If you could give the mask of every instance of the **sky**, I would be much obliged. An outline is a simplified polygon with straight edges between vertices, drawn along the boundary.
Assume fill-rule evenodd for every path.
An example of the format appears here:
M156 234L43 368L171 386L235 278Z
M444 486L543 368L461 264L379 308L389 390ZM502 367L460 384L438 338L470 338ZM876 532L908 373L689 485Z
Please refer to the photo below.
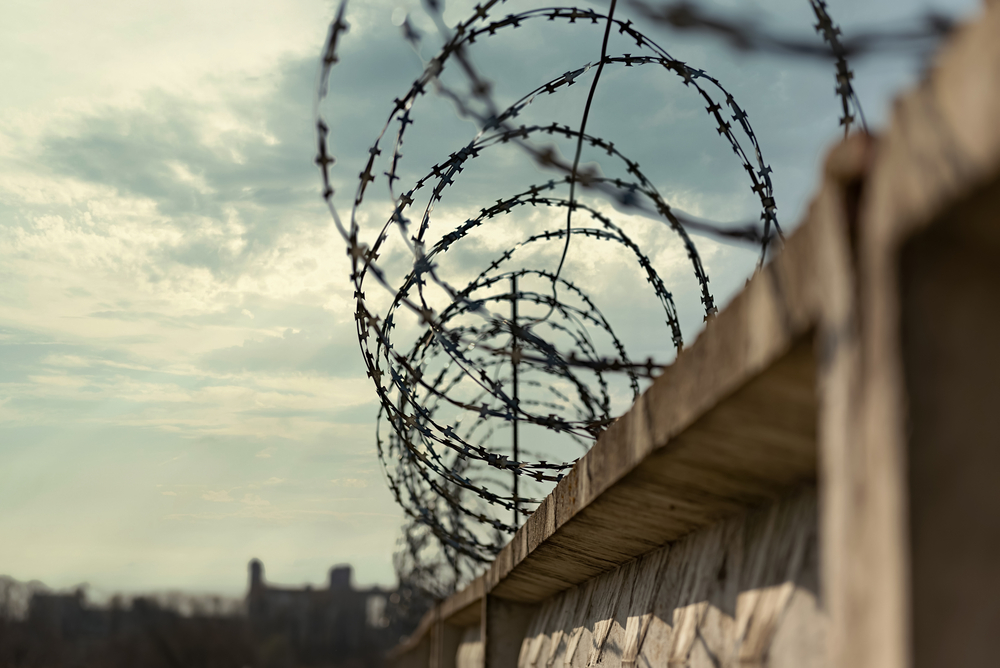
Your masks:
M335 4L325 0L176 2L7 0L0 5L0 573L61 588L87 582L95 595L173 589L240 595L245 589L247 561L259 557L273 582L321 584L333 564L352 563L358 584L393 583L391 558L402 517L383 482L374 447L375 396L358 353L345 247L323 205L314 157L313 106L318 57ZM645 30L675 56L718 77L748 112L773 175L781 221L790 230L805 212L825 149L839 137L830 63L734 52L710 37L674 34L651 26ZM728 147L719 142L695 99L657 73L609 71L595 100L591 127L640 161L672 203L693 214L723 220L754 219L753 200ZM346 209L369 145L434 46L429 34L419 55L402 41L396 24L408 10L421 27L418 3L378 0L350 4L346 37L324 112L331 122L339 207ZM566 30L527 27L487 43L475 56L502 100L512 100L536 84L598 58L599 44ZM597 277L592 288L639 357L669 350L650 310L619 296L635 275L614 256L590 256L585 247L573 257L577 273ZM924 59L908 53L856 61L856 86L873 129L885 123L895 93L917 80ZM622 215L661 269L678 303L687 342L701 327L695 289L672 240L653 224ZM908 25L930 6L958 17L976 12L974 0L864 2L830 1L830 12L844 27ZM444 100L427 99L406 158L424 167L467 142L475 132ZM461 220L497 191L510 194L525 174L515 155L500 154L487 171L471 174L440 217ZM718 300L723 303L745 283L756 257L749 250L701 238L697 242ZM760 0L707 5L757 19L783 34L811 35L811 20L805 0ZM566 100L537 112L577 117L583 85ZM453 262L456 276L475 271L483 254L470 251ZM453 2L446 14L453 25L473 3ZM539 5L513 0L504 12Z

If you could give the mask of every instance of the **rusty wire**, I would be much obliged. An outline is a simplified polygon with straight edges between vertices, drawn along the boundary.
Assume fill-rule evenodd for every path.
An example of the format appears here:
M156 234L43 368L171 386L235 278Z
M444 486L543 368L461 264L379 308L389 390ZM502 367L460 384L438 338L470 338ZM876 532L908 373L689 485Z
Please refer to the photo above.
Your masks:
M328 140L331 130L320 109L347 25L343 0L328 33L317 92L316 129L324 200L347 246L356 301L355 322L362 353L380 403L375 443L390 489L408 517L395 566L435 595L446 595L496 554L520 522L614 418L612 377L623 378L633 400L639 395L641 379L652 377L663 363L632 360L610 323L581 285L565 276L562 268L574 238L616 245L633 257L663 311L665 332L678 352L684 344L674 299L650 258L597 203L602 200L621 210L658 218L681 241L699 289L706 320L718 310L691 233L739 241L757 249L760 267L781 236L770 171L745 111L714 76L675 58L629 21L615 17L616 0L611 0L607 13L572 7L547 7L500 15L501 0L483 1L468 19L449 29L437 0L424 2L443 45L404 94L396 98L358 179L349 220L345 223L335 205ZM609 68L659 68L703 99L708 117L739 162L760 205L760 222L739 225L711 223L689 217L669 204L643 170L608 139L587 133L586 121L602 70ZM473 45L533 20L605 27L596 63L579 63L501 109L488 82L471 62ZM636 1L629 3L653 23L722 34L738 47L826 57L834 61L845 134L862 115L847 57L885 42L882 33L845 42L821 0L809 0L825 44L777 39L751 26L708 16L688 3L653 4ZM550 177L484 207L445 234L431 234L431 219L465 168L490 156L500 146L515 146ZM475 120L479 132L459 150L447 152L411 184L401 177L402 147L414 125L413 108L430 91L450 101L460 116ZM441 258L471 236L525 206L563 213L558 226L528 232L460 288L442 274ZM593 76L579 127L555 123L518 123L518 116L539 97L559 94L584 77ZM492 445L499 435L517 434L522 426L543 429L578 455L553 460L542 452ZM374 233L363 228L360 212L376 180L384 181L390 203ZM381 260L393 237L411 257L404 279L397 285ZM615 179L579 165L582 147L600 150L625 173ZM547 243L561 243L561 260L553 267L525 266L514 260ZM635 41L633 53L608 53L611 31ZM576 145L574 160L564 160L549 142L558 138ZM402 25L403 37L415 46L424 38L408 18ZM410 344L394 344L398 322L409 317ZM904 34L898 41L922 39L945 30L932 22L931 29ZM464 86L445 83L441 74L449 67L461 73ZM518 476L530 483L535 496L518 492ZM366 295L373 288L389 296L387 304ZM519 305L531 312L522 319L515 315Z

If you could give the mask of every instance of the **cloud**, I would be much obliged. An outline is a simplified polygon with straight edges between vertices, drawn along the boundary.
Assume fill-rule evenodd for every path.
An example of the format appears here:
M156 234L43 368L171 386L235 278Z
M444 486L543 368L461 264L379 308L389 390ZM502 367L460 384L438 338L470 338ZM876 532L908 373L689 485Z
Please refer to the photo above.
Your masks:
M298 509L290 510L277 510L269 508L266 501L264 505L247 505L234 512L224 513L174 513L167 515L165 519L172 520L226 520L237 518L264 520L286 524L295 520L312 522L327 519L347 520L356 526L373 520L377 521L381 520L383 525L391 530L396 530L396 526L385 521L395 522L399 521L399 514L394 512L371 512L367 511L351 512L332 510Z
M3 560L28 572L46 559L51 571L89 567L22 533L20 527L64 521L79 554L121 554L122 564L145 563L143 586L159 586L164 576L185 587L192 574L210 573L210 588L229 577L233 555L260 539L263 552L280 543L298 565L305 551L356 553L359 543L341 541L318 548L313 522L335 521L379 534L363 547L369 581L388 581L398 510L382 484L324 510L333 490L368 487L367 478L329 478L330 471L363 476L374 461L372 428L376 404L357 349L348 261L319 195L311 106L318 55L331 6L319 0L284 6L247 2L154 4L116 1L115 12L57 11L50 0L17 5L23 20L0 22L0 63L17 62L0 114L0 438L0 489L17 501L17 513L0 506ZM589 126L639 162L672 203L702 215L738 219L752 196L727 143L717 135L699 97L655 68L606 68ZM814 187L819 150L838 134L831 65L734 53L713 41L659 33L676 56L719 77L751 116L764 156L772 162L782 223L794 223ZM350 203L370 148L393 104L423 67L388 23L393 1L352 3L348 33L327 104L339 207ZM480 42L474 55L505 103L533 84L594 59L593 44L575 38L577 28L599 37L601 27L557 27L540 39L543 20ZM582 261L588 247L579 245L568 261L640 358L664 351L663 325L653 309L629 308L636 277L613 252ZM432 233L447 229L520 184L550 179L515 149L497 147L466 168L433 212ZM419 99L401 167L415 181L476 133L447 102L432 93ZM701 325L698 296L686 282L686 260L662 229L614 212L660 268L694 334ZM449 275L468 280L519 234L513 215L490 227L481 244L467 243L448 258ZM170 518L227 520L208 529L144 530L163 515L150 486L170 482L160 494L220 504ZM730 247L696 239L717 297L739 289L747 273ZM858 64L856 82L870 118L877 118L896 85L875 58ZM589 90L584 80L567 97L539 98L524 116L553 114L575 126L580 109L564 102ZM795 10L788 26L808 33L807 2L783 0L773 5L776 18ZM358 214L369 236L388 218L376 206ZM264 481L270 499L234 492L242 480ZM82 478L110 481L95 493L73 487ZM206 535L223 556L206 566ZM371 192L385 200L385 178L379 170ZM105 577L114 587L131 567L116 567ZM267 533L268 525L298 525L297 533ZM448 20L464 18L466 7L452 1ZM74 58L51 58L68 39ZM892 2L870 7L882 13L905 5ZM367 295L374 302L387 296L374 285ZM410 256L397 251L398 266L405 270ZM601 160L609 176L622 166ZM72 490L63 498L44 486ZM95 48L91 35L109 35ZM598 159L588 146L584 162Z
M366 488L368 485L367 481L362 479L350 478L339 478L331 480L331 482L334 486L352 488Z
M278 485L286 481L286 479L282 478L275 477L271 477L263 482L263 485L268 486Z
M293 371L337 377L352 377L364 372L356 339L345 335L331 335L328 331L302 330L296 331L289 328L276 335L267 335L245 340L242 345L216 349L204 355L201 362L206 368L223 372L262 372ZM330 323L332 330L333 320L331 316Z

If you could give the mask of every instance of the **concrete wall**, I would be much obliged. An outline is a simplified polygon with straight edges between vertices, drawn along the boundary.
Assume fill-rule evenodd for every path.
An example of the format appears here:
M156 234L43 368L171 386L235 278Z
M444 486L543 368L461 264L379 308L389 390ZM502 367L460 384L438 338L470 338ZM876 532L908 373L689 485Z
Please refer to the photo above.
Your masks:
M881 137L855 136L832 150L810 212L783 249L600 439L532 515L483 576L429 613L414 636L390 657L399 666L493 668L572 666L826 666L841 668L993 666L1000 612L1000 382L1000 43L1000 2L992 2L977 20L954 35L924 82L898 100L891 123Z
M518 654L517 668L542 668L546 666L601 667L685 665L697 668L731 665L764 665L806 668L825 665L826 619L819 596L816 499L814 489L807 489L767 507L731 518L663 547L544 601L536 610Z
M826 642L828 619L820 596L816 490L809 484L774 503L728 518L533 605L490 599L491 629L497 637L489 652L496 663L520 668L573 667L689 666L695 668L742 665L806 668L829 666ZM468 625L437 624L437 637L451 636L454 640L435 665L459 668L482 668L485 650L481 620ZM431 665L429 648L414 648L398 656L398 666ZM427 663L413 663L418 654Z

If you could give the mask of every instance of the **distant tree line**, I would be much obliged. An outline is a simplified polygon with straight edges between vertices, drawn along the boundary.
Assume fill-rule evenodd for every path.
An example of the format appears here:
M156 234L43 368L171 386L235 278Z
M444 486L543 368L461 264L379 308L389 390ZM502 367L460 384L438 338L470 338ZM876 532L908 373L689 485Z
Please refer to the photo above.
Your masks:
M115 597L103 605L89 604L84 589L57 593L36 582L25 583L0 575L0 668L297 668L302 667L347 668L379 666L386 651L413 629L428 604L416 603L406 591L389 593L376 630L355 637L348 653L333 648L324 655L302 652L293 627L271 620L265 631L248 616L246 602L240 599L176 593L152 596ZM363 618L349 628L363 628L367 622Z

